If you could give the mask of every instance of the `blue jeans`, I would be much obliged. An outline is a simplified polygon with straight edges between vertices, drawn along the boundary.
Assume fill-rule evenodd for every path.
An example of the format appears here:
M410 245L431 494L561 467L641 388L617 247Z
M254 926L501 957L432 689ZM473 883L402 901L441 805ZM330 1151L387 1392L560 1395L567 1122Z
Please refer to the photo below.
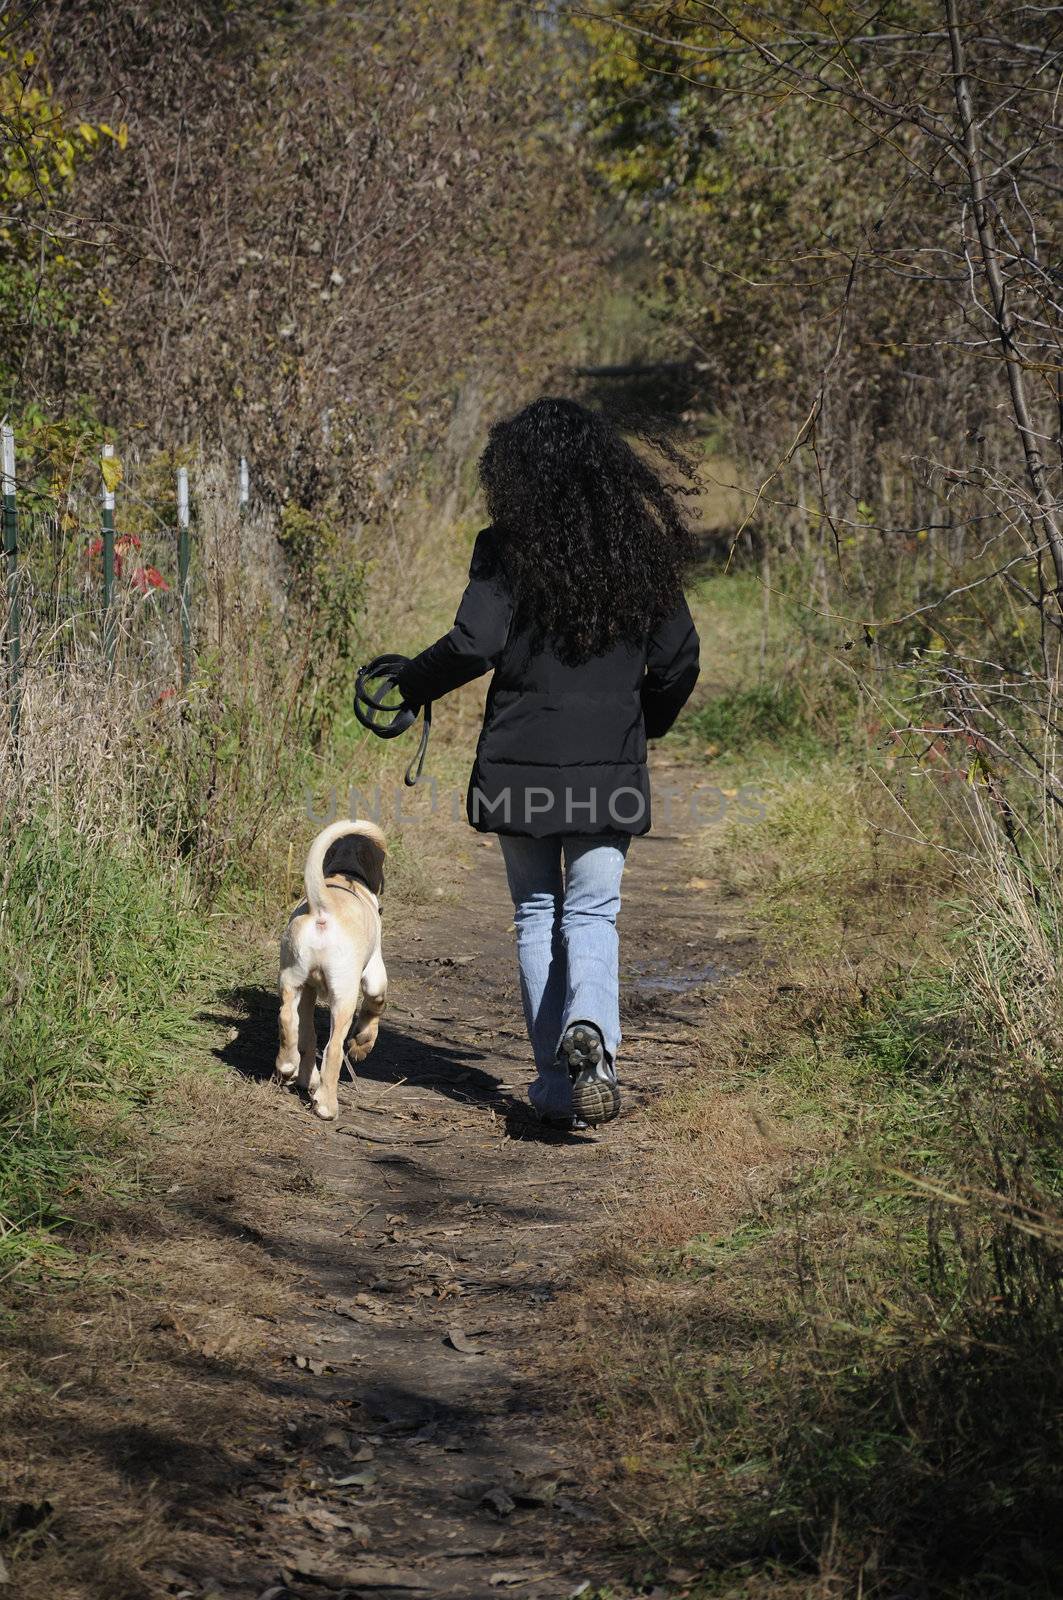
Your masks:
M499 837L514 906L522 1000L537 1073L528 1093L531 1102L540 1112L562 1116L571 1112L571 1086L567 1070L556 1063L560 1036L573 1021L593 1022L600 1030L608 1056L614 1063L620 1042L617 914L620 908L620 884L630 835Z

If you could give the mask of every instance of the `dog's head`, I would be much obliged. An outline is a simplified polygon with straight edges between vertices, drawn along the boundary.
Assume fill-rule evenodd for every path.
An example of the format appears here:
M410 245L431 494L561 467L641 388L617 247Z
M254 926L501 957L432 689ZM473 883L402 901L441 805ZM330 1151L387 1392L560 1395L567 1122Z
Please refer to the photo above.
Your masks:
M387 852L385 836L375 824L367 821L360 821L355 832L348 833L333 841L327 850L323 866L324 875L345 874L362 882L380 898L384 888L384 864Z

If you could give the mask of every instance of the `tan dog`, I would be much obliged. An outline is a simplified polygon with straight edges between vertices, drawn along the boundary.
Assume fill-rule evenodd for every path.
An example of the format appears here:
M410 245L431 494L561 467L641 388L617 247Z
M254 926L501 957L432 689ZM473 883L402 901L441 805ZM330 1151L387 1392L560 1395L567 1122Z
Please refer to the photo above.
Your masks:
M382 831L370 821L336 821L320 833L311 846L304 869L306 900L294 909L280 944L280 1044L275 1075L286 1083L298 1074L298 1084L312 1095L317 1116L333 1120L338 1114L338 1084L345 1039L353 1021L355 1029L347 1052L354 1063L363 1060L373 1048L385 1003L387 978L381 952L381 926L379 908L386 844ZM319 1072L316 1065L315 1002L318 996L330 1007L331 1029Z

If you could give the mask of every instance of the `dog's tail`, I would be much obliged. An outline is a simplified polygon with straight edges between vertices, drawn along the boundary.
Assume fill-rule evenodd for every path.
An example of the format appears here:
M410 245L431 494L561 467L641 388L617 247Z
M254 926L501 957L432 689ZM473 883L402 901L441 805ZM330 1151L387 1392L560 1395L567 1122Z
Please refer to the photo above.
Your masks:
M376 845L382 853L386 851L386 841L381 829L371 821L346 819L334 822L320 832L311 845L304 868L304 884L309 911L318 916L325 908L324 896L325 886L323 867L326 855L330 847L336 840L351 835L366 837Z

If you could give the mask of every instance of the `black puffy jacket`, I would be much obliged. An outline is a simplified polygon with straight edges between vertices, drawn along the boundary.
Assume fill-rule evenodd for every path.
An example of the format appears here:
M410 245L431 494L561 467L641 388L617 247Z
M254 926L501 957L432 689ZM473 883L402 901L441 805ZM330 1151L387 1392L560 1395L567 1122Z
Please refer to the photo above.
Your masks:
M650 825L650 799L645 739L662 736L671 726L699 677L698 637L685 601L639 643L624 643L575 667L561 662L551 648L514 621L513 606L495 559L492 529L477 536L468 581L452 630L404 666L396 681L405 698L416 706L432 701L494 668L467 798L468 820L478 831L542 836L554 834L645 833Z

